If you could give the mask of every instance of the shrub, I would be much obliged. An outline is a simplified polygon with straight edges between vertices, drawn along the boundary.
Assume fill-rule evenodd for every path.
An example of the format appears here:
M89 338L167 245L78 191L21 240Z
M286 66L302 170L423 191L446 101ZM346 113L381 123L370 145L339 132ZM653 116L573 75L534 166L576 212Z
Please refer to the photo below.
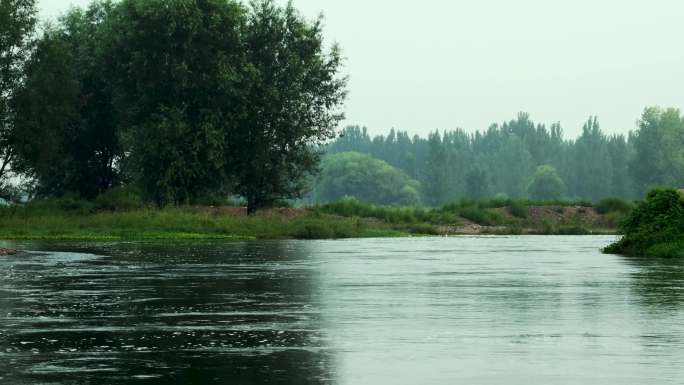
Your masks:
M621 229L625 236L619 241L603 250L608 253L626 254L656 256L677 256L682 254L677 247L684 244L684 200L678 191L674 189L654 189L649 192L645 201L639 203L623 223Z
M117 187L100 194L95 200L94 205L95 209L105 211L129 211L141 208L143 207L143 202L139 191L131 187Z
M528 217L529 211L528 207L523 203L519 201L515 201L517 202L512 202L510 206L509 207L509 211L512 216L519 218L524 219Z
M632 203L622 199L616 198L608 198L603 200L602 200L594 206L596 210L599 214L606 214L610 213L615 212L623 214L628 214L634 209L634 205Z
M408 231L413 234L426 235L440 235L440 233L438 229L434 226L428 224L420 223L419 223L411 225L408 229Z

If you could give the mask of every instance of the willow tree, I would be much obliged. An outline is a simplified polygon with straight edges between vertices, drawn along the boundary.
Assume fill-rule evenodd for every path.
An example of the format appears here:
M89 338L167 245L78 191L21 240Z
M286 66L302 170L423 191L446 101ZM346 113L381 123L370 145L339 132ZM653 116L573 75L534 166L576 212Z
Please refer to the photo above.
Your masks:
M325 50L321 19L310 22L300 16L291 3L281 8L271 0L253 1L242 37L243 66L240 86L241 94L240 112L236 115L238 124L230 136L227 160L236 178L236 191L247 199L249 213L268 206L278 199L301 197L306 189L305 181L318 169L320 155L317 149L322 142L333 137L338 123L343 117L339 109L345 98L346 79L339 76L342 59L338 47Z

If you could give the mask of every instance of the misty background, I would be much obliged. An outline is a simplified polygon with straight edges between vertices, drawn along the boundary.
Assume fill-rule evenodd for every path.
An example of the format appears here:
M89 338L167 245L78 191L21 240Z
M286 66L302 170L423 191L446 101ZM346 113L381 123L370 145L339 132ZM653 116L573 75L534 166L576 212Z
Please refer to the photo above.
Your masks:
M324 13L326 39L341 44L346 61L344 71L350 78L345 124L366 125L372 135L385 133L391 128L425 136L431 131L461 128L469 132L486 129L490 124L511 120L520 111L527 111L536 122L562 124L566 137L573 138L580 134L583 122L591 115L598 116L605 133L625 133L636 128L635 122L646 106L684 106L684 97L679 80L684 59L679 40L684 33L684 25L680 21L684 4L675 0L636 1L546 1L540 0L500 1L463 1L429 0L417 3L382 0L295 0L294 4L308 19ZM38 3L42 18L54 18L73 5L86 6L87 0L43 0Z

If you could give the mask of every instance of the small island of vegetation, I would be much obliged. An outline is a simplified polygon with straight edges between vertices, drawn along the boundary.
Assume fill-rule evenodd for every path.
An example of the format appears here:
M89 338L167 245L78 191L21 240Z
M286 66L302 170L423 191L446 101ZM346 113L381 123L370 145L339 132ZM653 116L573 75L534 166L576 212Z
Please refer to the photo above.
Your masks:
M633 211L622 224L621 229L624 236L621 240L606 248L607 253L654 257L684 257L684 198L681 192L674 189L654 189L649 192L645 200L639 203Z

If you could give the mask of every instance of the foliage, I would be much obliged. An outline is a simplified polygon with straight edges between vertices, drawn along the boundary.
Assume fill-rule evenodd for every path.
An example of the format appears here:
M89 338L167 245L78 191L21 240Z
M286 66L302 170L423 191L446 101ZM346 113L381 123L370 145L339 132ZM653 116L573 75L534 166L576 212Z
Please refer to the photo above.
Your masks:
M72 57L65 42L59 38L57 32L47 30L41 40L37 42L35 52L26 65L26 80L15 96L13 106L16 112L16 117L11 139L15 157L13 165L15 169L39 180L50 177L54 172L63 176L59 168L59 160L65 157L64 141L68 138L67 132L78 123L79 85ZM51 186L46 195L62 195L66 192L58 186ZM63 186L68 182L59 178L53 178L52 183Z
M24 207L15 206L6 208L0 207L0 239L72 240L180 240L209 239L226 240L296 238L305 239L394 236L406 235L408 231L399 230L382 223L372 223L351 218L342 218L306 213L302 216L291 218L280 216L240 216L220 215L188 208L141 209L127 211L109 211L93 212L84 207L70 207L69 203L76 205L76 200L62 199L58 201L36 201ZM92 207L92 203L80 202L86 206Z
M325 148L329 154L353 151L360 152L385 161L419 181L423 187L423 202L435 206L463 198L482 199L500 194L516 199L542 199L530 195L528 188L540 166L551 166L566 186L560 194L554 192L552 199L564 197L594 201L613 196L624 198L635 198L634 180L630 172L629 160L634 157L633 136L627 137L619 135L609 136L603 133L596 118L592 118L584 125L581 136L575 141L563 138L563 131L559 124L554 124L549 127L533 123L528 114L521 113L517 118L499 125L495 124L486 130L469 134L462 130L430 133L427 137L411 136L405 132L392 130L386 135L369 136L367 129L356 126L346 127L340 136Z
M443 222L434 210L429 210L418 207L393 207L377 205L362 202L353 198L345 198L338 201L329 203L314 208L318 212L346 217L373 218L394 224L407 223L424 222L439 223Z
M318 202L328 202L338 200L344 197L353 197L366 202L384 205L396 205L411 206L420 204L419 183L411 179L401 171L380 160L375 159L369 156L354 152L349 152L328 156L322 161L321 173L317 183L316 196Z
M45 31L25 72L26 82L18 93L16 104L17 119L15 136L18 160L16 166L37 179L39 192L45 196L58 196L71 192L90 199L114 186L121 179L116 165L121 161L122 151L119 141L115 112L113 106L113 90L111 68L105 49L108 36L105 32L113 4L106 2L93 2L87 10L73 9L63 17L57 27Z
M658 108L646 108L638 124L640 128L633 134L632 141L636 152L629 162L630 171L641 194L651 187L666 185L676 187L684 187L684 154L681 150L684 145L684 118L677 109L662 110Z
M529 211L528 206L523 202L519 201L515 201L510 203L509 210L510 214L518 218L524 219L528 217Z
M607 214L613 212L624 214L630 214L634 207L634 203L618 198L606 198L594 205L596 211L600 214Z
M254 0L248 6L236 0L149 0L95 1L86 9L74 8L37 37L32 35L35 22L34 0L3 0L0 4L0 190L9 191L6 179L8 169L30 179L42 197L61 198L61 204L79 211L143 207L137 194L121 193L139 189L143 200L162 206L200 203L225 204L226 197L238 196L246 202L249 212L301 198L313 181L316 194L325 202L347 196L383 205L431 205L430 221L441 215L465 217L482 224L499 224L512 218L501 216L503 206L520 223L528 218L527 199L548 201L565 198L595 202L613 196L629 200L654 185L684 186L684 119L677 109L646 108L636 131L628 136L604 134L595 116L586 121L577 140L564 139L561 124L543 125L535 123L526 113L472 134L463 130L434 131L425 138L392 129L388 134L371 137L364 127L347 127L337 138L334 131L342 116L340 109L345 97L346 78L340 76L342 57L338 47L325 48L321 20L306 21L291 4L281 7L273 0ZM631 209L617 201L602 201L596 208L616 221ZM323 176L316 178L322 150L329 155L323 165ZM475 203L461 199L482 200L497 194L501 199Z
M479 168L474 168L469 171L466 177L466 197L470 199L482 199L490 196L490 190L488 176L486 170Z
M577 196L594 201L603 198L608 197L612 195L612 188L611 183L613 175L612 164L610 153L608 150L608 140L605 134L601 130L597 118L593 117L586 122L582 129L582 134L575 143L575 188Z
M100 194L94 201L95 207L97 210L120 211L130 211L143 208L144 204L140 192L136 189L132 187L117 187Z
M320 18L310 24L298 13L290 2L282 9L272 0L260 0L251 2L251 10L244 29L241 50L244 54L239 90L243 101L239 107L237 128L230 137L230 161L236 176L236 192L245 197L250 212L272 205L275 200L286 198L301 198L306 189L306 178L317 170L319 159L318 146L335 135L334 129L343 116L338 110L345 98L346 79L338 76L343 61L337 45L327 52L323 47L322 22Z
M483 226L494 226L504 224L504 220L501 214L493 210L490 206L491 202L483 201L478 202L469 200L461 200L463 201L447 204L439 209L443 212L447 212L464 218Z
M679 191L672 189L653 189L648 193L645 201L638 203L636 207L623 223L621 229L624 235L620 241L608 247L605 251L609 253L651 256L678 256L682 255L680 246L684 243L684 199Z
M23 65L29 53L31 42L31 37L36 21L35 0L1 0L0 5L0 188L2 188L10 169L10 165L15 155L11 142L12 133L14 129L13 117L14 112L10 103L18 86L20 86L23 75Z
M135 179L139 181L146 197L161 206L168 204L184 204L211 191L223 189L228 182L225 164L227 149L226 136L235 129L236 104L240 98L237 94L241 61L241 29L244 22L244 11L236 2L213 0L203 2L183 0L125 0L118 5L113 13L110 27L112 31L111 56L115 71L117 94L115 102L125 128L122 133L124 145L130 154L129 165Z
M536 200L547 201L556 199L560 199L563 195L565 190L565 185L554 167L549 165L544 165L538 167L532 181L528 187L529 197Z

